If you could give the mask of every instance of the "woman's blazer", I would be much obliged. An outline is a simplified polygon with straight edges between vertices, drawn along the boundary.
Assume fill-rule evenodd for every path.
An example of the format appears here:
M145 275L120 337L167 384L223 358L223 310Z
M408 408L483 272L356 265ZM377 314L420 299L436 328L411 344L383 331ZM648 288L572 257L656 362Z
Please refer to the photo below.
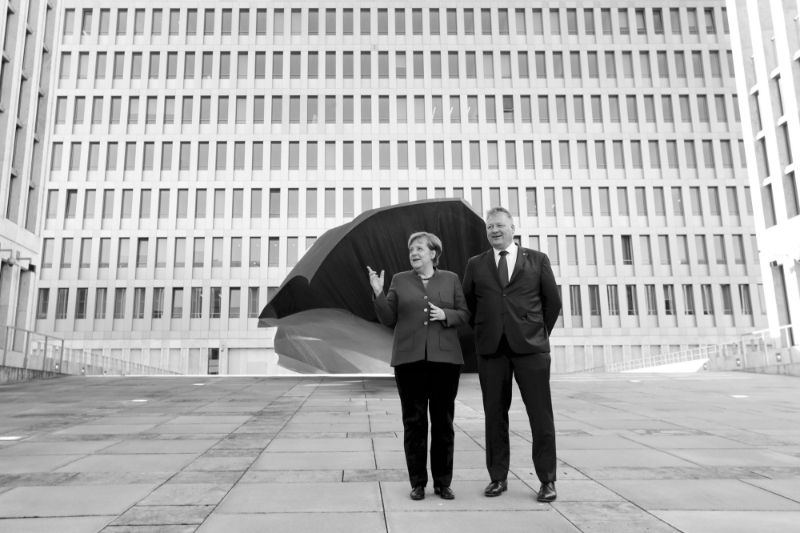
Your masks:
M374 301L375 311L381 323L387 326L395 326L391 366L423 360L427 357L429 361L457 364L464 364L456 326L468 323L469 315L461 284L456 273L435 269L433 276L429 280L426 288L420 278L413 270L398 273L393 277L388 293L377 296ZM446 321L430 321L430 302L443 310L446 316Z

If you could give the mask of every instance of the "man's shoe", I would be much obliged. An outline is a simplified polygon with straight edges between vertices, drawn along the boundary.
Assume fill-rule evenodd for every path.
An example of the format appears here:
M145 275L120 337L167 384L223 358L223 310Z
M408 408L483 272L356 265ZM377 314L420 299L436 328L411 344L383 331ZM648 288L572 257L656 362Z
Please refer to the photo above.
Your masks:
M507 479L502 481L492 481L486 488L484 492L485 496L490 497L495 497L500 495L507 490Z
M442 486L442 487L434 487L434 493L438 495L443 499L450 500L454 499L454 494L450 487L446 487Z
M549 483L542 483L538 495L537 500L541 502L551 502L556 500L557 496L556 490L554 485L554 481Z
M425 497L425 491L424 486L419 485L413 488L410 494L411 499L414 500L423 500Z

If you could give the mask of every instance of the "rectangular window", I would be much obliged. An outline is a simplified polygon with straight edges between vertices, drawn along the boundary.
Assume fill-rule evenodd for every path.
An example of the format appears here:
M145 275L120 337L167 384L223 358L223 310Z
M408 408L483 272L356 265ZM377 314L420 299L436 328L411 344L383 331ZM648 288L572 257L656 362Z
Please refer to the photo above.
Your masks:
M689 260L688 239L686 235L677 235L677 246L678 260L679 264L685 265L689 265Z
M708 265L708 258L705 237L704 235L695 235L695 245L698 264L703 265Z
M110 238L100 238L99 261L99 268L105 268L109 267L110 261ZM47 266L46 264L43 266Z
M193 267L203 267L204 263L205 246L205 239L202 237L194 237L193 263Z
M629 35L630 32L628 14L628 8L621 8L618 10L619 20L619 27L621 35Z
M710 284L701 284L701 290L703 309L703 315L714 315L714 307L712 289Z
M183 288L173 288L172 293L172 300L171 319L181 319L183 316Z
M749 285L741 285L740 283L739 287L740 307L743 315L753 315L752 307L752 303L750 293Z
M671 265L671 257L669 241L669 237L666 235L658 235L660 257L662 265Z
M632 239L630 235L621 235L623 265L633 265L633 258Z
M190 318L202 318L202 299L203 287L192 287L190 295Z
M716 259L716 264L723 265L727 264L727 259L724 235L714 235L714 239Z
M681 35L681 24L680 13L679 8L670 8L670 23L672 30L672 35Z
M318 147L317 142L308 142L306 146L307 154L306 160L307 170L317 170L318 166Z
M608 314L611 316L619 316L619 304L618 289L617 285L608 285L607 288L608 310Z
M571 315L579 317L582 315L582 305L581 298L580 285L570 285L570 299Z
M153 291L152 314L152 319L158 319L162 318L163 314L164 300L164 288L154 288ZM135 289L138 291L142 291L141 300L141 308L143 311L144 303L144 289ZM144 318L142 316L138 318Z
M655 289L655 285L649 284L645 284L645 297L646 303L647 315L654 316L658 314L657 309L656 293Z
M461 170L463 167L462 141L451 141L451 162L453 170Z
M397 155L398 169L403 170L408 170L408 143L405 141L397 141Z
M735 264L745 265L745 261L744 240L742 235L733 235L734 260Z
M57 296L56 319L66 319L67 317L68 302L69 288L59 288L58 291Z
M248 287L248 318L257 318L260 312L259 305L259 287Z
M652 256L650 244L650 236L646 235L642 235L640 238L640 251L643 265L652 265Z
M79 264L79 268L88 268L91 266L92 240L91 238L81 238L81 244Z
M250 237L249 256L249 267L260 267L261 263L261 237Z
M125 305L126 288L115 288L114 313L114 319L124 319Z
M636 285L626 285L627 314L629 316L634 316L638 315L638 306Z
M682 288L684 303L684 315L695 315L694 296L692 285L684 284Z
M211 267L223 267L223 241L222 237L212 237L211 262Z
M251 193L250 212L250 218L261 218L262 214L262 189L252 189Z
M133 314L133 319L144 319L145 295L145 288L135 288L134 291Z
M156 238L156 268L162 268L166 267L167 247L167 238Z
M713 216L720 216L721 214L720 202L719 195L717 187L708 187L708 193L710 214Z

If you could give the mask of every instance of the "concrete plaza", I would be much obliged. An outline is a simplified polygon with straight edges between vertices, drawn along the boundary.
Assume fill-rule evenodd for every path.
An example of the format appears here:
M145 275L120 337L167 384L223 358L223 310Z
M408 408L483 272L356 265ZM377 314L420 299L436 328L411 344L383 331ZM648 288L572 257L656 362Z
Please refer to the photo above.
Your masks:
M797 531L800 523L800 396L797 378L739 373L703 373L676 375L555 375L552 380L559 455L558 501L542 505L535 500L538 481L533 473L526 415L516 390L512 410L512 467L507 494L489 499L481 493L489 480L484 467L484 423L477 375L463 375L456 407L455 501L445 501L433 495L430 483L425 501L411 502L402 448L402 426L395 384L392 378L134 377L71 377L0 386L0 439L0 453L0 532L102 532L229 533L277 531L306 532L551 532L712 532Z

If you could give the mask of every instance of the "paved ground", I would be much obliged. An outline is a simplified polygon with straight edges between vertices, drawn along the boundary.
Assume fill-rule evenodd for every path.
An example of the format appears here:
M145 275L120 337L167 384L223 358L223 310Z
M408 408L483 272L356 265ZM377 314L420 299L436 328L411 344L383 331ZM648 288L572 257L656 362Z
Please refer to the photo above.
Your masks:
M538 504L530 454L529 429L518 395L512 406L512 472L507 493L498 498L484 498L483 416L477 376L463 375L456 411L455 501L444 501L431 494L422 502L410 501L402 448L402 427L393 379L216 377L64 378L0 387L0 437L21 436L21 441L0 441L0 532L170 532L227 533L276 531L353 533L479 531L615 532L703 532L798 531L800 520L800 399L798 378L732 373L715 374L554 376L553 388L559 456L558 502Z

